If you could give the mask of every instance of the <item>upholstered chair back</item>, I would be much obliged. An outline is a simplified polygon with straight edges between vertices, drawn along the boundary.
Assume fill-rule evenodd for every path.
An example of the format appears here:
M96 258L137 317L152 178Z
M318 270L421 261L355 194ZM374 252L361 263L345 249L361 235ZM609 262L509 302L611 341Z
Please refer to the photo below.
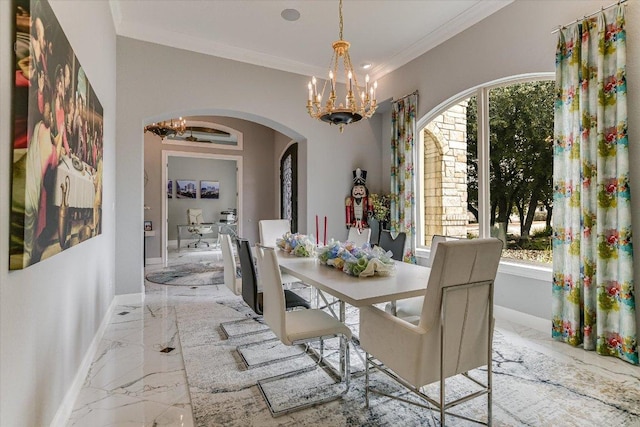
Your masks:
M257 246L256 250L258 269L263 292L263 303L264 319L266 323L280 340L286 344L290 344L287 335L285 321L285 315L286 303L282 284L282 280L275 249L270 247Z
M365 244L370 243L371 233L371 228L365 228L360 230L355 227L351 227L348 234L347 241L353 242L356 247L361 247Z
M392 236L390 231L386 230L380 230L379 246L386 251L391 251L393 255L392 259L400 261L404 260L403 259L405 242L406 240L406 234L403 232L399 233L395 239Z
M243 299L256 314L262 315L262 305L258 298L258 287L255 266L251 252L251 247L249 242L247 239L237 238L239 256L242 274L242 295Z
M488 348L487 334L492 330L493 319L489 319L492 286L495 279L503 245L499 239L491 238L487 239L458 240L439 243L429 278L426 294L418 327L426 331L436 332L444 325L444 348L443 355L445 378L487 364ZM422 349L426 354L440 348L439 333L426 334ZM446 293L446 299L442 305L443 290L456 285L471 284L481 282L480 286L451 288ZM432 367L423 366L423 374L430 375L435 371ZM439 377L432 377L434 382Z
M276 239L281 238L286 233L291 231L289 220L283 219L275 219L271 220L260 220L259 224L260 244L264 246L276 247Z
M460 238L451 236L439 235L433 235L430 248L430 255L427 262L427 266L430 267L432 266L439 243L447 241L460 240Z
M241 292L241 288L240 281L237 277L237 267L232 248L231 236L227 234L221 234L221 246L223 258L224 274L224 280L225 284L234 294L239 295Z
M200 224L204 222L203 219L203 213L202 209L196 208L188 208L187 211L188 223L189 225Z

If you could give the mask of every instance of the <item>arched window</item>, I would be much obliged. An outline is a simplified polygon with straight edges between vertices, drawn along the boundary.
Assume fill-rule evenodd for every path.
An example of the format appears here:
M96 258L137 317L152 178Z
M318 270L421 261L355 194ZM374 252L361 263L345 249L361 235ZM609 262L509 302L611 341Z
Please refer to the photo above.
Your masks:
M496 236L504 242L503 258L522 263L551 263L550 229L552 209L553 113L554 87L553 74L509 78L471 89L450 99L418 122L420 142L418 186L420 190L418 247L429 248L432 236L437 234L465 238Z

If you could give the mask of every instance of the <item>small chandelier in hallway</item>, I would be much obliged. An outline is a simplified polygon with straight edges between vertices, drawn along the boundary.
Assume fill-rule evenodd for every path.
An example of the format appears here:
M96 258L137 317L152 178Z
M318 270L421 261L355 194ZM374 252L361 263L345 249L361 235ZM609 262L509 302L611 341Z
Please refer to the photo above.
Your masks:
M376 95L377 81L370 85L367 74L364 87L359 87L349 53L350 42L343 40L343 27L342 0L339 1L339 40L332 44L334 52L331 61L331 68L329 72L329 80L326 80L320 94L317 89L317 82L314 76L308 86L308 94L307 109L310 116L328 123L338 125L342 133L343 126L360 120L364 118L370 118L377 108ZM336 81L339 63L344 71L346 84L346 95L343 103L341 98L337 102L336 87ZM328 99L322 105L322 99L328 81L331 85Z
M152 123L144 128L145 132L149 131L163 138L169 136L179 134L177 135L182 135L186 130L186 121L181 116L177 119L172 119L156 123Z

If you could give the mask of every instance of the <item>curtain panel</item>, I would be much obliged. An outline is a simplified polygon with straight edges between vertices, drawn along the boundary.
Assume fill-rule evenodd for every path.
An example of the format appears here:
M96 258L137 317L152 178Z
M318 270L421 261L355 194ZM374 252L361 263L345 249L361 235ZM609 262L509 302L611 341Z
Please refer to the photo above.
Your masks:
M416 263L415 250L415 168L417 157L414 136L416 132L416 114L418 98L417 91L415 93L393 102L392 119L391 152L392 157L391 172L390 231L394 238L401 232L407 233L403 258L404 262Z
M552 337L574 346L583 345L585 350L595 350L598 354L614 356L638 365L634 292L627 124L627 95L625 75L626 49L624 6L618 6L560 30L556 55L556 82L554 164L553 257L553 313Z

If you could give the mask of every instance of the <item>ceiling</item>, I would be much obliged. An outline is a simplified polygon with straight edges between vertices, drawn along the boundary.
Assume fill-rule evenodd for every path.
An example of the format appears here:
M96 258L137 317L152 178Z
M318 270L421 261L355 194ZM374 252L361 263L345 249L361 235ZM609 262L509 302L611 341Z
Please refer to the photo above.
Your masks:
M305 75L314 75L323 77L327 74L332 52L331 43L338 39L339 20L337 0L110 0L116 31L118 35ZM350 51L352 62L358 73L369 73L375 80L394 70L509 4L514 0L344 0L343 8L344 24L343 38L351 43ZM289 7L298 10L301 17L296 21L287 21L281 17L281 12ZM373 64L368 72L359 67L366 63Z

